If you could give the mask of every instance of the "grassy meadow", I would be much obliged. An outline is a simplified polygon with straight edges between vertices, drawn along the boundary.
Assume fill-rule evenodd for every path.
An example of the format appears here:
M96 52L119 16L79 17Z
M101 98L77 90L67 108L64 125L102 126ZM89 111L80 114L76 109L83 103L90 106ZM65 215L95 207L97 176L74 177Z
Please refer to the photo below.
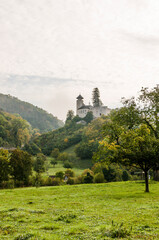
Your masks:
M151 182L150 187L150 193L144 193L144 183L140 182L116 182L112 183L79 185L68 186L70 185L52 187L30 188L22 188L16 189L0 190L0 239L29 240L51 240L74 239L143 239L147 240L154 239L159 239L159 183Z

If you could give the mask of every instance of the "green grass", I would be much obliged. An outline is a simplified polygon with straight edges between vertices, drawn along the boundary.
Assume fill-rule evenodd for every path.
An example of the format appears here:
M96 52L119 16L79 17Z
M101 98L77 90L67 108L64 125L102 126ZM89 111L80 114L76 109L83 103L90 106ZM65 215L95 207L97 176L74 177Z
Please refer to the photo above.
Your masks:
M7 239L22 240L26 239L35 240L40 240L87 239L138 239L143 239L148 240L155 239L159 239L159 183L150 183L150 193L144 193L144 183L140 182L116 182L114 183L85 185L63 186L52 187L13 189L14 190L0 190L0 239Z
M70 147L64 150L65 151L62 151L75 156L75 160L72 163L73 167L72 169L75 173L76 177L77 176L81 175L84 170L88 168L91 168L93 164L92 163L91 159L86 159L82 160L79 158L77 158L75 152L74 152L76 145L74 145ZM46 164L48 171L48 175L56 175L54 174L59 171L63 171L67 170L63 167L63 162L58 162L58 164L53 167L50 163L51 159L52 159L51 157L47 157L47 161ZM47 174L46 171L43 175L45 176Z
M90 160L84 160L82 163L81 161L83 160L79 161L79 162L75 164L74 162L72 170L74 171L76 176L79 176L84 170L85 169L90 167L91 165ZM51 175L55 175L56 172L61 171L66 171L66 168L63 167L63 162L58 162L57 165L56 164L54 168L51 164L48 164L49 168L48 166L48 171L43 173L44 176L48 175L46 174ZM50 162L50 158L47 158L47 161Z

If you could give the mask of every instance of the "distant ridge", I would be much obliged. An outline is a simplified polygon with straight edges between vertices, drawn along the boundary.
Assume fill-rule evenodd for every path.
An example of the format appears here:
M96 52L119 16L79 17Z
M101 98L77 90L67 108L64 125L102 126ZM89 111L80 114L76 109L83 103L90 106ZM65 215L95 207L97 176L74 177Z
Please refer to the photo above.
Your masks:
M31 124L32 128L36 128L40 130L41 133L50 131L56 129L63 126L64 125L63 122L56 117L44 110L27 102L22 101L17 98L10 95L8 95L0 94L0 108L9 113L15 114L19 114L22 118L26 120Z

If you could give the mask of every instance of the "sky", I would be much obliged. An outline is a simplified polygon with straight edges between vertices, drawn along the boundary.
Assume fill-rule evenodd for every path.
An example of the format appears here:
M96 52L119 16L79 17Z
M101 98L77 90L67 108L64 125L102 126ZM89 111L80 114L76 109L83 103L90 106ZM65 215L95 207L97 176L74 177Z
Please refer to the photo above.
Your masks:
M75 111L76 107L76 98L80 93L84 98L85 104L91 102L93 88L98 87L100 92L101 99L104 104L110 108L115 108L121 106L121 97L129 98L138 94L142 87L154 88L159 82L159 0L44 0L0 0L0 93L9 94L31 103L46 110L56 116L60 119L65 120L67 111L71 109Z

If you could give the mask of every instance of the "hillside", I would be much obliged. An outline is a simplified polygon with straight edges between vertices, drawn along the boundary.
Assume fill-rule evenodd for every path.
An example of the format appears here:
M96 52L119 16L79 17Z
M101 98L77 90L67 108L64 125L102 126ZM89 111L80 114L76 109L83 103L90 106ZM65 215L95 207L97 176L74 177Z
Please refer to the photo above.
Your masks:
M61 128L47 133L42 134L42 135L35 138L30 142L30 144L25 146L25 150L26 150L32 154L34 154L34 150L35 150L35 152L37 147L41 149L42 152L46 155L50 155L50 154L54 148L58 148L61 151L67 151L67 149L76 144L75 150L77 154L77 156L81 158L82 159L91 159L94 151L97 149L98 145L98 140L102 137L101 132L103 125L105 122L105 118L104 116L102 117L94 120L86 125L85 126L81 124L77 124L77 121L79 121L79 117L74 117L74 119L70 121L67 122L64 127Z
M0 147L20 147L25 144L30 140L31 134L31 129L30 125L27 121L23 119L19 116L16 116L12 114L4 112L5 111L0 110Z
M40 130L41 133L53 130L63 126L63 122L57 118L47 112L46 111L31 104L20 100L18 98L8 95L0 94L0 108L4 110L6 112L14 114L18 114L24 119L28 121L31 125L33 129L35 128Z

